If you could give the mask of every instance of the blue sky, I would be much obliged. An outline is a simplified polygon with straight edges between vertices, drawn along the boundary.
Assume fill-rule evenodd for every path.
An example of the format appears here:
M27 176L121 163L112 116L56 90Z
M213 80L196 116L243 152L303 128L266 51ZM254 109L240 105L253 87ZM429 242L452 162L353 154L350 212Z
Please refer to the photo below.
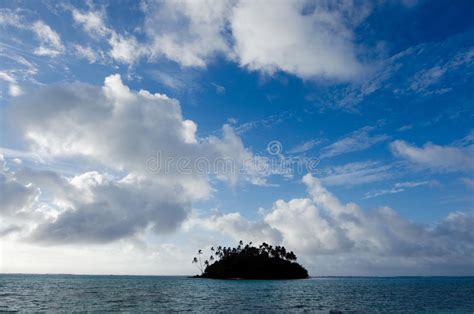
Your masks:
M0 1L0 89L2 176L2 272L41 272L178 274L191 272L187 261L196 248L223 242L267 240L294 248L313 273L326 275L472 274L474 181L474 93L474 7L470 1L302 2L255 2L237 1L159 2L137 1L110 2ZM170 173L151 173L144 164L157 150L170 158L229 158L239 167L250 160L250 168L238 173L181 173L174 167ZM297 160L318 160L317 166L299 171L256 170L258 165L290 159ZM273 154L267 149L270 142L278 141L279 154ZM26 266L29 258L42 260L36 267ZM87 259L97 260L98 267L83 266ZM136 257L132 262L122 254L131 250ZM117 267L106 268L112 257Z

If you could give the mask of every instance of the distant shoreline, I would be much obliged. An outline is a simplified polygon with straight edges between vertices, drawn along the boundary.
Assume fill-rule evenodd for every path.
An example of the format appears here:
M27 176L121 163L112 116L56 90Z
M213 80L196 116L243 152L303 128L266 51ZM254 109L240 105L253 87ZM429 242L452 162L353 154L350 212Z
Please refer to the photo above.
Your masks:
M88 276L117 277L181 277L203 279L207 279L209 278L196 277L193 275L156 275L134 274L81 274L59 273L0 273L0 276L7 275L19 275L50 276ZM347 279L354 278L354 279L361 278L426 278L469 278L474 277L474 275L405 275L383 276L360 276L343 275L339 276L310 276L306 279L316 279L347 278ZM248 279L236 278L229 278L225 280L246 280Z

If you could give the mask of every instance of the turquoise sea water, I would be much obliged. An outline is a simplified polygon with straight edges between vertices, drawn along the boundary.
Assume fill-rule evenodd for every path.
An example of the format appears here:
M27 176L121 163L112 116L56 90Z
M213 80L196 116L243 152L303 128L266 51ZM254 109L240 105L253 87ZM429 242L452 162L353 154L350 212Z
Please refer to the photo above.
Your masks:
M390 311L395 312L474 312L474 277L408 277L386 278L315 278L300 280L262 281L197 279L182 277L144 276L92 276L60 275L0 275L0 310L41 311L192 311L200 312L227 311L237 312L244 311L286 312L290 311L325 312L332 310L364 312Z

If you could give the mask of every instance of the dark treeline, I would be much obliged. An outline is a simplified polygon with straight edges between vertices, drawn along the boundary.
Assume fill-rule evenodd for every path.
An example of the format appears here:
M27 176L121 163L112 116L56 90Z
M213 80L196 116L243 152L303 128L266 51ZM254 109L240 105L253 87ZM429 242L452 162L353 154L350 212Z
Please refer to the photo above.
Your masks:
M201 272L201 277L206 278L227 279L232 278L255 279L291 279L308 278L308 271L295 261L298 259L292 251L288 251L282 246L273 246L263 243L257 247L252 246L252 242L245 244L240 240L238 247L211 247L211 253L208 259L202 260L202 250L198 250L198 256L193 258L193 262L197 265Z

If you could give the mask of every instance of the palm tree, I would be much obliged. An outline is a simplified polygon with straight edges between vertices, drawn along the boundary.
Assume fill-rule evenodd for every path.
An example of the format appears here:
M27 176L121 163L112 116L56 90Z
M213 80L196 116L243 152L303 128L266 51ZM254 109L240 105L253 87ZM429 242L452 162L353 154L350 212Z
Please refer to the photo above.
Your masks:
M198 258L196 257L194 257L192 261L192 264L196 264L196 267L201 271L201 275L203 271L202 269L202 266L199 266L198 263Z
M271 244L270 246L269 244L268 249L269 255L274 256L275 256L275 252Z
M199 268L200 266L201 275L203 272L202 262L201 259L202 251L200 248L198 251L198 252Z
M288 253L287 254L287 259L291 261L296 261L297 259L297 258L293 251L292 251Z

